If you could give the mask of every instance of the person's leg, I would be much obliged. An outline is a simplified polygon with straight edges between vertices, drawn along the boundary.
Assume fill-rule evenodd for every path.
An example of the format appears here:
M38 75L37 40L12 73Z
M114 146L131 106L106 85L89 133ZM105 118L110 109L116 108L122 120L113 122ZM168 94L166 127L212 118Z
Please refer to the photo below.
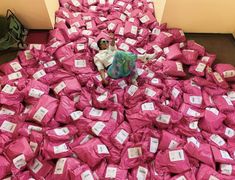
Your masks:
M156 53L150 54L144 53L146 54L141 55L139 54L137 55L137 59L140 59L142 62L147 63L147 61L155 58L156 57Z

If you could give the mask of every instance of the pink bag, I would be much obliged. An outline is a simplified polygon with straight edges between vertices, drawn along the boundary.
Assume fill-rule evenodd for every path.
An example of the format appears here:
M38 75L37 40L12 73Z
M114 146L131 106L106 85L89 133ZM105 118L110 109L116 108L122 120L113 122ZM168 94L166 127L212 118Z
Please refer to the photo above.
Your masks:
M226 164L230 164L234 165L235 164L234 160L230 155L228 151L219 149L213 146L211 146L211 147L215 161L215 162L220 163Z
M25 72L26 71L17 71L19 72L15 72L1 77L0 82L2 85L8 84L9 83L13 83L13 82L17 84L17 82L23 81L24 82L26 81L27 75Z
M203 110L193 106L183 103L180 108L179 110L184 116L189 118L193 120L196 119L200 118L204 116L204 112Z
M221 149L225 149L227 148L227 144L225 140L220 136L217 134L210 134L204 131L202 131L202 134L204 138L205 139L213 146L217 147Z
M218 86L224 89L228 89L229 87L228 83L227 83L223 77L222 78L218 72L212 72L207 74L211 75L210 76Z
M152 23L156 21L156 19L153 15L152 12L148 11L143 14L141 14L140 19L139 18L140 22L144 25L143 26L147 27L148 26Z
M125 37L127 37L135 39L136 35L137 37L138 31L138 27L131 22L127 21L125 24L124 31Z
M79 145L75 147L72 149L74 153L78 156L78 158L89 165L89 167L93 168L98 164L104 159L108 157L109 155L109 151L107 147L97 138L93 138L84 144Z
M196 76L204 76L205 74L206 67L207 67L205 63L198 61L199 62L195 65L190 66L189 71L191 73L195 75Z
M193 40L188 40L187 43L187 48L190 49L198 51L198 52L200 56L204 56L205 52L205 48L199 44L198 44Z
M220 171L218 171L222 174L231 176L235 176L235 165L227 164L220 164Z
M5 63L0 66L0 71L1 71L5 74L7 74L5 75L9 74L22 70L22 67L19 62L18 58L15 59L10 62L6 63Z
M196 175L193 171L189 171L183 174L177 175L171 178L170 180L186 180L184 179L188 180L186 179L195 180L196 180L195 174Z
M65 45L60 47L55 51L54 55L55 57L55 58L61 62L64 60L69 58L74 55L73 49L75 48L70 45Z
M37 104L34 104L32 109L29 111L28 118L26 119L33 120L38 123L42 124L43 126L47 126L47 125L54 115L56 111L58 104L58 100L52 97L47 95L43 95L40 99Z
M182 54L178 43L176 43L168 47L164 48L164 52L166 55L167 59L171 60L176 59L178 59L182 57Z
M214 68L216 72L217 71L225 80L226 78L226 81L235 81L235 67L233 65L229 64L216 64Z
M118 166L114 164L108 164L106 168L104 178L105 176L105 180L109 180L110 178L112 179L114 178L118 180L126 179L127 177L127 172L128 174L127 170L122 169Z
M215 96L214 95L213 100L216 106L219 110L220 111L224 113L228 112L232 112L234 111L234 107L232 102L231 101L228 96L224 95L220 96Z
M175 28L171 28L173 29L169 29L168 32L172 34L174 39L175 44L176 43L180 43L186 41L186 38L184 33L183 30Z
M94 180L94 179L96 180L94 176L93 175L92 171L90 170L89 165L88 167L85 163L84 165L82 165L74 169L70 172L70 176L71 180L83 180L87 178L88 179ZM62 179L64 179L69 176L66 176Z
M173 41L174 39L173 40L173 35L169 33L165 32L160 32L160 33L154 41L154 43L155 41L157 45L162 48L168 47Z
M186 154L183 149L179 149L179 148L175 150L167 150L163 152L162 151L158 152L158 153L155 160L155 166L158 167L159 165L167 169L167 171L171 172L172 173L182 173L190 169L190 165L189 160Z
M37 60L32 56L31 51L32 50L23 50L25 51L21 51L18 56L19 56L20 61L22 66L24 67L27 66L25 67L29 66L32 67L37 65L38 61L39 60Z
M193 94L199 96L203 95L202 94L201 90L201 86L200 86L194 81L192 80L194 79L188 79L190 80L185 80L183 83L184 91L189 94Z
M182 57L180 60L183 64L192 65L193 65L197 63L198 53L196 50L195 50L186 49L182 50L183 59Z
M59 104L54 118L55 118L56 121L60 123L67 124L72 122L70 116L71 113L75 111L75 103L70 99L66 96L61 96L60 98L60 102Z
M86 107L83 112L85 117L92 120L101 121L109 121L112 115L112 111L110 110L103 110L97 109L93 107Z
M217 55L213 54L206 53L204 57L203 55L200 60L200 61L206 63L204 64L208 64L206 65L211 67L216 58L216 56Z
M183 94L184 102L184 103L188 104L192 106L194 106L200 108L202 107L203 103L203 97L201 96L195 96L191 94L187 94L185 93Z
M185 72L184 71L182 63L178 61L167 61L169 60L163 62L163 73L169 76L175 76L182 77L186 76Z
M0 177L2 180L5 176L6 178L6 175L10 174L10 169L11 171L10 166L10 162L8 162L8 161L4 156L0 156L0 160L1 164L0 166L1 170L0 173Z

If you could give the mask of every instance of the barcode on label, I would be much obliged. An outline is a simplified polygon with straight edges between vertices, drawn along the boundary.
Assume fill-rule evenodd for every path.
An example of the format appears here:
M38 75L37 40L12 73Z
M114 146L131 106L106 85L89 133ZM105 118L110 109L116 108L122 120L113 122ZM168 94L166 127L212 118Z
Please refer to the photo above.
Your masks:
M69 134L69 129L66 127L62 128L58 128L54 129L55 134L59 136L65 135Z
M84 171L81 175L81 179L84 180L94 180L93 176L90 170L88 170Z
M96 122L96 123L92 128L92 132L96 135L98 136L101 132L105 126L106 125L102 122Z
M97 150L99 154L109 154L109 152L106 146L102 144L98 144L97 146Z
M137 32L138 28L136 26L132 26L131 29L131 33L135 35L137 34Z
M54 89L55 93L57 94L63 90L65 87L66 89L66 85L63 81L59 83Z
M14 72L16 73L12 73L8 75L8 79L11 80L15 80L21 78L22 78L22 76L21 72Z
M63 152L67 152L68 151L68 147L67 146L64 142L63 144L56 146L53 147L55 155L56 154L63 153Z
M2 131L7 131L8 132L13 133L16 127L16 124L8 121L6 119L2 124L0 128Z
M47 68L52 67L56 65L56 61L52 60L54 61L50 61L44 64L44 67Z
M17 62L14 62L10 63L10 65L15 72L16 72L22 69L21 65Z
M123 144L128 137L129 135L130 134L123 129L122 128L116 136L115 139L121 144Z
M142 151L141 147L135 147L133 148L128 148L128 158L133 159L131 158L136 158L142 155Z
M76 111L70 114L71 118L75 121L79 119L83 114L83 112L81 111Z
M32 166L30 166L30 168L36 175L38 173L43 166L43 165L36 157Z
M37 121L41 122L46 114L47 114L48 110L46 108L42 107L40 107L34 115L33 118L34 119Z
M146 180L148 172L148 169L145 168L141 166L139 166L137 172L137 179L140 180Z
M55 171L54 169L54 174L63 174L64 166L67 160L67 158L62 158L58 160L56 164Z
M231 78L235 76L235 70L227 70L229 71L225 71L223 72L224 78Z
M15 112L6 108L2 107L0 110L0 114L3 115L14 115L15 113Z
M40 70L33 74L33 78L36 80L37 80L46 75L46 73L43 69L41 70Z
M113 167L107 167L106 171L105 178L116 178L117 168Z
M140 19L141 22L144 23L148 22L150 19L148 16L149 15L146 15L141 18Z
M219 146L222 146L226 143L225 142L219 135L213 134L210 136L210 138L213 142Z
M94 116L98 116L96 117L102 116L103 112L103 110L95 109L97 108L92 108L89 113L89 115Z
M141 105L142 112L143 111L151 111L155 110L154 105L151 101L150 103L145 103Z
M75 60L75 67L79 68L83 68L86 67L86 60Z
M25 166L26 164L25 158L24 154L22 154L18 156L13 159L13 163L17 169L21 169L20 168Z
M159 122L166 124L169 124L170 122L171 116L167 114L162 114L156 117L156 121Z
M151 137L150 138L150 152L152 153L156 153L158 148L159 143L159 139Z
M14 94L14 92L15 92L17 88L14 86L12 86L8 84L6 84L2 90L2 92L4 92L8 94Z
M129 95L133 96L138 89L138 87L134 85L131 85L128 90L129 91L127 91Z
M171 149L171 150L176 148L179 144L179 143L174 140L171 140L169 145L168 148Z
M184 160L185 160L184 155L184 151L182 150L172 150L174 151L169 151L169 157L171 162L179 161Z
M205 70L206 64L202 63L199 63L196 68L195 71L199 72L203 72Z
M35 98L39 98L45 93L42 91L37 89L31 88L28 95Z

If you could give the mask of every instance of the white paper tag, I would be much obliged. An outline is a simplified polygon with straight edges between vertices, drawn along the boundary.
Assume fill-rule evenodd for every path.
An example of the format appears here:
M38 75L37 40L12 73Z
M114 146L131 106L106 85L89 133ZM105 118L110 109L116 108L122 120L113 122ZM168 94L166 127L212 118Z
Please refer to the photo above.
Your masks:
M201 105L202 103L202 96L190 96L190 101L192 104L196 104Z
M229 71L225 71L223 72L224 78L231 78L235 76L235 70L227 70Z
M225 95L221 96L224 98L226 102L229 106L233 106L233 104L229 98L229 97Z
M110 30L114 30L115 26L115 24L114 23L110 23L108 26L109 31Z
M148 16L149 15L146 15L141 18L140 19L141 22L144 23L148 22L150 19Z
M71 1L75 7L79 7L81 5L78 0L71 0Z
M131 26L131 33L135 35L137 34L137 32L138 28L135 26Z
M182 63L178 62L176 62L177 71L179 71L183 72L184 71L183 68Z
M174 98L177 98L180 93L180 91L174 87L172 90L172 92L171 92Z
M93 25L92 27L92 22L90 21L86 23L87 30L88 29L92 29ZM96 6L93 6L91 7L90 8L94 7L93 8L95 7L96 8ZM94 11L95 10L97 9L94 9Z
M225 145L225 143L224 139L222 139L219 135L213 134L210 136L210 138L213 142L219 146L221 146Z
M63 174L64 166L67 160L67 158L62 158L58 160L55 167L54 174Z
M65 87L66 89L66 85L63 81L59 83L54 89L55 93L57 94L61 92Z
M171 140L169 145L168 148L171 149L171 150L176 148L179 144L179 143L173 140Z
M198 128L198 121L194 121L189 123L189 128L192 129L197 130Z
M156 53L162 52L162 50L158 45L154 45L153 48L158 52Z
M216 72L213 73L217 81L220 83L224 81L220 74Z
M128 158L132 159L133 158L137 158L142 155L142 151L141 147L135 147L133 148L128 148Z
M0 130L5 131L12 133L13 133L16 127L16 124L8 121L6 119L2 124L0 128Z
M148 102L150 103L143 103L141 106L142 111L151 111L155 110L153 102Z
M123 43L121 43L119 47L119 49L126 51L128 51L129 50L129 46L127 44Z
M83 112L81 111L76 111L74 112L73 112L70 114L71 118L75 121L79 119L83 114Z
M218 109L214 108L210 108L208 107L205 109L213 113L217 116L219 115L219 113Z
M25 158L24 154L22 154L18 156L13 159L13 163L17 169L21 169L20 168L25 166L26 164Z
M235 101L235 91L231 91L227 92L227 94L228 98L232 101Z
M14 115L15 113L15 112L6 108L2 107L0 110L0 115Z
M141 54L143 54L147 51L145 49L141 48L136 48L136 50Z
M151 81L152 84L159 84L159 79L157 78L153 78Z
M232 165L228 164L221 164L221 173L227 175L231 175L232 173L232 169L233 171Z
M126 4L124 2L120 1L119 1L116 3L120 6L124 6Z
M8 94L14 94L14 92L15 92L17 88L14 86L12 86L8 84L6 84L2 90L2 92L4 92Z
M68 151L68 147L67 146L64 142L63 144L56 146L53 147L55 155L56 154L63 153L63 152L67 152Z
M43 164L36 158L35 157L33 165L31 166L30 167L30 168L36 175L39 171L43 166Z
M148 172L148 169L145 168L141 166L139 166L137 172L137 179L140 180L146 180Z
M128 90L127 93L131 96L133 96L138 89L138 87L134 85L131 85Z
M102 116L103 112L103 110L95 109L97 108L92 108L89 113L90 116L94 116L98 117Z
M46 73L43 69L41 70L40 70L33 74L33 78L36 80L37 80L46 75Z
M122 14L121 13L120 18L121 20L125 22L126 20L126 15Z
M93 176L90 170L88 170L84 171L81 175L81 179L84 180L94 180Z
M117 168L113 167L107 167L106 171L105 178L116 178Z
M105 0L99 0L99 4L105 5L104 4L106 3Z
M124 34L124 27L120 27L118 34L123 36Z
M220 151L222 158L232 160L232 159L228 152L223 150L220 150Z
M156 95L156 92L153 90L149 88L146 88L145 90L145 94L148 96L152 97Z
M123 80L118 83L119 87L121 87L123 90L127 85L125 81L125 80Z
M107 90L106 92L97 97L97 100L101 102L107 99L108 94Z
M35 98L40 98L44 93L45 92L32 88L31 88L28 95Z
M128 37L125 41L125 43L132 45L135 45L136 41L136 40L129 38Z
M131 10L132 6L131 4L128 4L126 7L127 10Z
M67 30L69 31L67 31L70 36L72 33L76 33L77 31L76 27L71 27L71 28Z
M231 138L235 135L235 131L232 129L228 127L226 127L225 130L225 135Z
M138 76L142 75L144 73L144 69L138 68L137 67L137 72Z
M16 72L22 69L21 65L17 62L11 62L10 65L15 72Z
M135 19L133 18L129 18L129 20L127 21L134 23Z
M196 68L195 71L199 72L203 72L205 70L206 66L207 65L203 63L199 63Z
M200 146L200 144L199 140L198 142L196 138L192 137L188 138L187 137L187 142L189 143L192 142L198 149Z
M184 155L184 151L182 150L172 150L174 151L169 151L169 157L171 162L179 161L184 160L185 160Z
M115 139L121 144L123 144L126 139L128 138L129 134L128 132L127 132L123 129L122 128L116 136Z
M44 64L44 67L47 68L52 67L56 65L56 61L52 60L53 61L50 61Z
M117 111L112 111L111 118L116 121L117 121L118 113Z
M83 68L87 66L86 64L86 60L75 60L75 67L79 68Z
M212 175L211 174L208 180L221 180L219 179Z
M162 114L156 117L156 121L159 122L166 124L169 124L170 122L171 116L167 114Z
M87 142L91 139L93 138L93 136L89 134L87 135L86 135L84 139L80 142L80 146L81 145Z
M150 150L148 150L152 153L156 153L158 148L159 143L159 139L156 138L150 137Z
M48 110L46 108L42 107L40 107L36 112L33 117L33 119L35 119L37 121L41 122L46 114L48 113Z
M24 53L26 60L29 60L33 58L33 57L30 52L30 50L25 50Z
M107 148L104 144L98 144L97 146L97 150L99 154L109 154L109 152Z
M58 41L54 42L51 46L53 48L58 48L56 47L60 46L61 43Z
M38 145L36 142L29 141L31 142L29 143L30 147L34 153L36 152Z
M209 61L210 57L206 56L203 56L201 60L202 61L207 63Z
M43 129L41 127L32 125L29 125L28 128L28 133L31 134L32 129L34 131L41 132Z
M22 78L22 76L21 72L14 72L16 73L12 73L8 75L8 79L11 80L15 80L21 78Z
M155 73L151 71L149 71L146 77L151 78L153 78L155 75Z
M88 30L83 30L82 33L82 35L85 35L90 36L92 33L92 31Z
M186 113L187 115L195 117L199 117L200 115L200 113L190 108L189 107Z
M167 47L163 49L164 53L167 54L170 52L168 47Z
M100 122L96 122L96 124L92 127L92 131L94 134L98 136L102 131L104 129L105 125L104 123L99 121Z
M164 33L167 37L171 37L173 35L167 32L163 32L163 35Z
M70 131L69 130L67 127L62 127L64 128L58 128L54 129L55 134L59 136L61 136L69 134Z

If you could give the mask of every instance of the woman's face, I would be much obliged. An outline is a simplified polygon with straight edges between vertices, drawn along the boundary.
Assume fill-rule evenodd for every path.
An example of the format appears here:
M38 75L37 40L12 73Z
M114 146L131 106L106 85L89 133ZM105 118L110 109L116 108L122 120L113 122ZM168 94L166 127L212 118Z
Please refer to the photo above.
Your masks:
M105 39L101 39L100 42L100 49L103 50L107 49L109 46L109 41Z

